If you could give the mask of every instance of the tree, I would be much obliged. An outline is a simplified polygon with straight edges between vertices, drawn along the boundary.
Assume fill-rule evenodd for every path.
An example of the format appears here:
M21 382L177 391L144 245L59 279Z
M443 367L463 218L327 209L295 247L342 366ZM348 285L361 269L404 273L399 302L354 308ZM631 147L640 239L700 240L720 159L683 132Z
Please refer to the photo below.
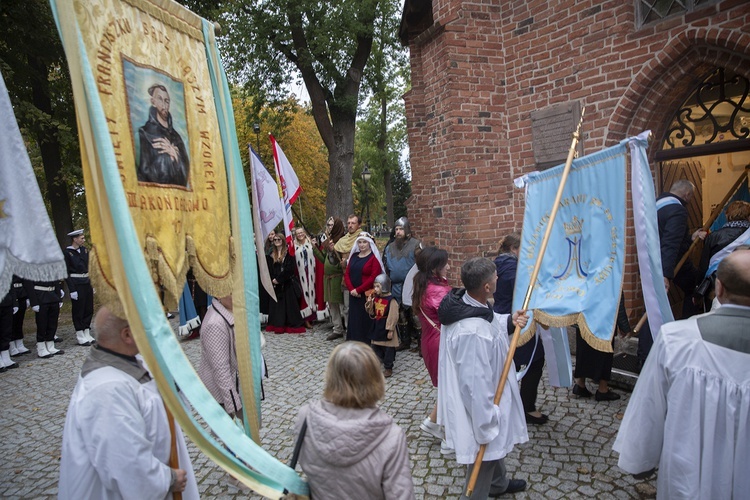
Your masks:
M376 149L368 163L381 176L385 199L387 224L391 227L395 224L392 181L392 174L400 168L398 158L406 143L405 111L400 97L404 92L408 83L409 69L405 52L397 36L399 25L399 3L387 0L380 3L378 7L372 62L366 69L365 82L372 93L363 128L369 132L362 143L375 145Z
M378 5L384 0L342 0L327 2L316 0L291 0L282 1L260 0L248 5L243 2L233 2L222 20L229 30L223 42L235 78L247 85L258 98L271 99L280 95L296 73L300 76L310 96L312 116L328 152L329 174L326 207L327 214L344 217L353 210L352 177L356 120L364 69L368 61L373 43L373 30Z
M48 2L41 0L29 0L24 2L4 2L0 11L0 22L4 26L0 33L0 67L6 82L17 119L30 151L59 242L63 245L70 243L66 233L71 232L73 221L72 198L76 205L77 223L85 219L85 201L83 197L80 160L71 86L67 65Z

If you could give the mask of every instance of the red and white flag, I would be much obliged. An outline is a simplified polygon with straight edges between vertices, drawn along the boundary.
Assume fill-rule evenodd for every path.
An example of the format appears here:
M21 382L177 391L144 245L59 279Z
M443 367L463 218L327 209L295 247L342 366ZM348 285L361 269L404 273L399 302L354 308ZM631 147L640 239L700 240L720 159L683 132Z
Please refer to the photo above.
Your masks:
M274 180L262 163L257 153L250 147L252 194L253 222L258 260L260 281L273 300L277 301L263 251L265 242L269 234L283 218L283 208L281 200L278 195L278 188Z
M294 227L292 212L292 206L301 192L301 188L296 174L293 169L291 164L281 149L273 135L269 134L269 138L271 142L278 183L284 207L283 212L284 227L287 245L291 255L294 255L294 247L291 232Z

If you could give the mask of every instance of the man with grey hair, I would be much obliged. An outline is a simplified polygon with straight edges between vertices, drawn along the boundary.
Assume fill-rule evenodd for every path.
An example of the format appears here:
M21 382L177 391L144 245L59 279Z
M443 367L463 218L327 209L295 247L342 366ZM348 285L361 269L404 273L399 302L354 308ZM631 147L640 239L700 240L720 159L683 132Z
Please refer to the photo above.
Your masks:
M682 318L688 318L697 312L692 302L691 298L699 277L699 272L688 258L676 274L675 267L682 257L688 250L693 240L698 237L704 238L706 233L698 230L691 236L688 223L688 212L687 207L694 197L695 187L689 180L681 179L673 183L669 191L661 194L656 201L658 225L663 275L665 287L668 291L672 283L676 284L685 294L686 298L683 303ZM647 322L639 333L638 357L643 364L653 344L653 337Z
M687 319L663 324L633 392L613 448L620 453L618 466L639 478L650 476L658 465L659 469L657 484L658 498L711 498L716 499L745 498L750 490L750 417L747 412L750 407L750 272L750 250L737 250L723 259L717 270L716 294L721 306L714 311Z
M524 311L502 315L494 313L488 302L495 292L497 277L495 264L487 258L472 258L461 267L461 279L466 289L454 290L443 299L438 311L441 327L438 374L438 424L444 425L446 446L455 450L457 463L467 465L466 479L468 483L480 445L487 446L472 496L467 498L465 491L461 498L484 499L491 496L522 491L526 488L526 481L507 478L504 457L518 444L528 441L524 409L520 397L515 368L512 362L499 405L494 404L494 397L509 348L508 332L516 325L524 328L529 318Z
M181 492L184 500L199 498L196 481L180 426L174 425L174 436L170 431L169 415L149 373L136 357L138 350L128 323L114 315L108 308L102 307L96 316L94 324L97 343L91 350L82 367L81 374L72 395L66 418L63 437L58 495L59 499L88 498L164 498L170 493ZM175 458L171 454L173 442L177 451L177 468L169 467Z

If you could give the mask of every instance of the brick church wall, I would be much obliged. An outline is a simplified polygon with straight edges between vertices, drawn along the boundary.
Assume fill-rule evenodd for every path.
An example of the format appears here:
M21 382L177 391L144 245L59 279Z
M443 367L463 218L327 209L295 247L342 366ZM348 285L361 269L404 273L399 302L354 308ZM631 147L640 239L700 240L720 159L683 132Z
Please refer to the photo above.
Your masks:
M582 140L584 153L594 152L648 128L654 131L653 155L675 110L712 67L723 66L750 77L750 1L728 0L636 29L634 1L554 0L486 1L432 0L433 26L409 39L413 88L405 96L412 176L412 197L407 205L413 229L420 238L450 250L454 283L458 283L459 264L472 255L495 255L502 235L521 228L523 213L522 191L514 188L511 180L537 169L532 148L531 113L558 104L577 101L586 106ZM626 298L630 303L637 295L637 265L634 251L629 251L626 267ZM629 227L626 246L635 249L633 230Z

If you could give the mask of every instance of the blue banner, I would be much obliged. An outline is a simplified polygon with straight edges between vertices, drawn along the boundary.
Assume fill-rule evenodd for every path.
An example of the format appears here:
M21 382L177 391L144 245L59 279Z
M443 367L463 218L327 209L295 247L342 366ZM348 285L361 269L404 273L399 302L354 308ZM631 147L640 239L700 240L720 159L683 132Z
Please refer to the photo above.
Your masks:
M622 286L624 262L624 244L626 185L626 143L574 160L565 186L548 244L529 304L533 319L519 342L526 342L536 329L535 322L552 327L562 327L577 324L584 339L593 347L601 351L612 352L611 342ZM527 179L526 204L514 299L514 310L521 308L548 223L564 167L560 165L547 171L530 174Z

